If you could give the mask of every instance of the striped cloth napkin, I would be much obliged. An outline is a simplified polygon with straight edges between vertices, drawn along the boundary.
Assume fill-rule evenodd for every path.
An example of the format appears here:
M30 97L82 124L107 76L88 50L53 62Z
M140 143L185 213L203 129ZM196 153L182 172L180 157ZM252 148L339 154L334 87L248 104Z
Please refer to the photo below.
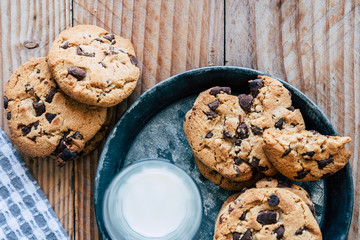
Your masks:
M47 199L32 175L2 130L0 130L0 239L69 239L65 231L58 220Z

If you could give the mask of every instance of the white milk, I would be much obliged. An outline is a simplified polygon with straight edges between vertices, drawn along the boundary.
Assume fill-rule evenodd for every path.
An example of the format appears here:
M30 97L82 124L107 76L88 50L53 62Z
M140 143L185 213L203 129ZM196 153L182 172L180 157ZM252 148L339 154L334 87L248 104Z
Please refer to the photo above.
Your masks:
M127 194L123 196L123 204L122 209L117 209L117 211L122 211L125 219L132 229L144 236L149 237L162 237L172 232L177 229L184 219L190 200L190 192L184 185L183 181L176 175L164 169L150 169L134 174L125 182L124 190Z

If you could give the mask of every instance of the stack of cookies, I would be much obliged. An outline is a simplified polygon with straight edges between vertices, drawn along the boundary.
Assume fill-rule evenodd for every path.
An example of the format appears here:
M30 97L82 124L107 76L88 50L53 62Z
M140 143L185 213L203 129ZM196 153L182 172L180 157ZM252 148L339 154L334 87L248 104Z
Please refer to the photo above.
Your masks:
M214 87L203 92L198 96L191 110L186 114L183 126L186 138L193 152L194 158L199 170L203 176L221 187L230 190L237 191L254 186L257 181L265 176L272 177L280 173L292 181L315 181L334 174L345 166L352 153L344 146L351 141L350 137L329 136L310 130L306 130L304 121L301 112L292 105L291 94L279 81L267 76L258 76L258 79L249 81L250 94L232 95L229 87ZM216 223L214 239L254 239L288 239L321 239L321 233L313 215L314 207L305 190L294 191L295 185L284 189L272 179L258 182L256 187L231 197L224 204Z
M50 156L56 160L57 165L62 166L68 161L91 152L101 141L104 136L111 117L111 107L119 103L129 96L135 88L140 74L134 50L130 41L110 33L100 27L89 25L80 25L62 31L52 45L47 58L31 59L16 70L6 84L4 98L4 106L12 141L16 144L23 153L31 157L45 157Z

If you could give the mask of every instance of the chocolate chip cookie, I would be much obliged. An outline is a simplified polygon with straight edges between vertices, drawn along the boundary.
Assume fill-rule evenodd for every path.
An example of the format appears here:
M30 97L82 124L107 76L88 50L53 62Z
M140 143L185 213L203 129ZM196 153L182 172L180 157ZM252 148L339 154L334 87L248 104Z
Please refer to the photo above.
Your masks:
M130 95L135 88L141 72L137 66L138 62L136 58L134 50L130 40L124 39L119 36L110 33L99 27L91 25L79 25L74 27L67 29L60 33L53 43L49 52L48 59L49 66L58 85L64 92L72 98L80 102L92 105L107 107L114 106Z
M56 158L58 165L63 165L65 162L83 154L86 148L86 153L91 151L101 139L104 135L100 130L105 124L108 117L107 108L102 108L79 103L65 95L57 86L55 81L52 77L45 58L39 58L30 60L15 71L7 83L5 89L4 106L12 141L17 145L22 152L32 157L40 157L51 156Z
M260 239L273 240L280 239L315 239L322 239L322 235L319 227L309 208L305 204L300 197L286 189L278 188L254 188L242 192L236 196L231 196L229 201L222 208L219 213L215 224L214 239L219 240L225 239L228 240L243 240Z
M310 131L304 130L297 132L280 132L273 129L269 129L264 134L264 150L268 158L283 175L292 180L299 181L315 181L333 174L343 168L346 164L351 156L351 152L344 146L351 141L351 137L327 136L323 135L315 131Z

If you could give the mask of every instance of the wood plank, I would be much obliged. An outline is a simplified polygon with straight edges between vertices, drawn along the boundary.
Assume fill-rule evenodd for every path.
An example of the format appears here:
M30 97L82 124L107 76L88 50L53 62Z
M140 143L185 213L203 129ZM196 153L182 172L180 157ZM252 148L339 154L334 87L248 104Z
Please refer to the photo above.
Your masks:
M1 13L0 22L0 76L2 80L0 87L0 98L3 102L3 93L5 84L15 70L22 64L31 58L36 57L42 57L46 56L52 41L59 32L71 25L71 15L70 11L71 1L67 0L52 1L42 0L29 1L25 0L18 0L16 1L0 1L0 7ZM31 159L23 156L23 158L46 195L56 214L69 236L74 236L74 231L73 190L71 186L73 179L73 162L60 169L55 166L55 162L47 159ZM39 47L32 49L28 49L23 46L24 41L33 41L39 44ZM9 136L9 131L3 114L0 114L1 126ZM1 111L3 104L1 101Z
M266 2L226 0L226 60L228 65L237 65L254 68L273 74L288 81L310 97L323 110L335 127L339 134L351 136L353 140L348 146L353 152L353 156L350 160L353 172L355 191L355 200L352 224L349 233L348 239L356 239L360 237L358 232L360 195L359 190L360 177L357 160L359 156L360 146L359 138L360 126L359 114L360 104L360 50L358 42L360 41L360 12L358 1L342 0L299 1L283 1L275 0Z
M171 0L154 1L148 0L99 1L93 0L74 0L74 25L81 24L95 24L115 33L132 40L139 62L142 74L136 89L129 99L116 106L113 120L111 126L118 120L126 108L142 93L157 83L173 75L189 69L203 66L223 64L224 6L223 2L214 0L206 1L187 0L183 1ZM93 186L97 162L101 147L96 152L75 163L75 201L76 239L98 239L96 223L93 208Z

